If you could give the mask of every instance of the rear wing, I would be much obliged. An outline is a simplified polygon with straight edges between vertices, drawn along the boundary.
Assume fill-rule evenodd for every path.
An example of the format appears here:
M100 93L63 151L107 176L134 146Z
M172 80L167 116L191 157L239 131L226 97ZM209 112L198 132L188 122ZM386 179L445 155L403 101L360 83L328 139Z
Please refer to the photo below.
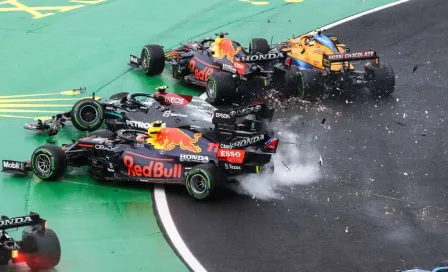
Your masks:
M265 104L260 102L257 102L245 107L234 108L226 111L220 110L216 110L213 114L212 119L212 123L216 125L235 125L237 118L253 114L258 120L263 120L272 121L273 115L275 110L268 108Z
M379 58L376 53L376 51L367 51L363 52L344 53L336 54L323 54L323 60L322 62L324 67L326 67L330 68L332 63L336 63L350 61L371 60L377 60L379 63Z
M27 226L35 226L40 225L44 228L46 224L46 220L42 219L39 214L32 212L30 212L30 214L26 216L23 216L10 218L6 216L1 216L0 221L0 230L12 229L15 228Z

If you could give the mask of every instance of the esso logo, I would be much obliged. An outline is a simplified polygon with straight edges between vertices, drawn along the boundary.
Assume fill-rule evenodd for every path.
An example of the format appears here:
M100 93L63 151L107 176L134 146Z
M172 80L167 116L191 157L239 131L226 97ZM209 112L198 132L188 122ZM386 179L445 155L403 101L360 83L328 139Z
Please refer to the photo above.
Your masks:
M233 64L234 68L239 69L245 69L245 64L243 64L239 62L236 62L236 60Z
M237 151L220 150L220 157L233 157L240 158L242 156L241 152Z
M185 103L185 99L180 97L176 97L166 96L167 97L163 97L165 98L165 102L167 103L174 104L183 105Z

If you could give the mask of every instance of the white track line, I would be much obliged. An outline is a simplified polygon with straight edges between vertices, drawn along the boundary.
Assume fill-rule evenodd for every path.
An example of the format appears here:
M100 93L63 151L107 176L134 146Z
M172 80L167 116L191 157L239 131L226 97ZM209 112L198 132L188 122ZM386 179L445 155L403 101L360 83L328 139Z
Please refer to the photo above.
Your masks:
M154 200L156 203L156 207L161 221L165 229L166 233L170 239L172 243L176 248L177 252L181 255L183 259L193 271L198 272L206 272L205 269L193 255L188 248L182 239L179 233L171 216L165 192L163 185L155 185L154 194Z
M179 233L171 216L166 197L165 191L163 185L155 185L154 194L154 200L156 204L156 208L159 216L167 234L178 253L192 270L196 272L206 272L205 268L203 267L190 251L182 239ZM400 0L395 2L378 7L343 19L332 23L321 28L328 29L336 26L353 20L372 13L400 4L410 1L411 0ZM204 100L206 97L205 91L200 97Z
M324 29L328 29L336 26L353 20L372 13L388 8L394 6L410 1L411 0L398 0L398 1L374 8L345 18L332 23L326 26L322 27Z

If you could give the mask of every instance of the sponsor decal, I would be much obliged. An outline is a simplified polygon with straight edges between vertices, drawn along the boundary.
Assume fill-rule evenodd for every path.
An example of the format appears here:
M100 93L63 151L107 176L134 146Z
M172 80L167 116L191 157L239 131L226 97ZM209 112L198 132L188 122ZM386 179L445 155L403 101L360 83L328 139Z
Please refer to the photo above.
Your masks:
M24 170L25 168L25 164L23 162L11 161L3 161L3 168L8 169Z
M352 59L367 58L375 56L375 51L369 51L365 52L361 52L349 53L338 54L328 55L328 60L333 61L348 59Z
M215 112L214 115L214 117L219 118L225 119L229 119L231 118L230 114L225 113Z
M154 97L163 97L163 102L158 99L157 99L161 104L166 105L171 105L184 106L190 103L193 97L191 96L178 94L161 92L156 92L155 94L154 92Z
M180 117L185 118L189 116L187 115L177 113L173 113L172 111L166 111L163 113L163 117Z
M258 136L244 138L230 142L229 144L221 144L222 149L223 148L227 148L244 147L251 145L260 141L264 140L265 136L263 135L256 135Z
M283 53L279 52L277 53L259 54L256 55L244 56L240 58L235 58L236 61L245 62L254 62L258 61L271 60L280 58L284 57Z
M240 170L243 168L239 165L236 165L225 163L225 169L232 170Z
M130 61L134 63L139 63L139 59L135 56L130 56Z
M96 146L95 144L95 149L104 150L110 150L113 148L109 146L101 145L97 144Z
M180 157L180 161L185 162L194 162L203 163L207 163L209 162L209 158L208 156L204 156L191 154L181 154Z
M1 220L0 221L0 227L14 226L14 225L27 223L32 222L32 221L31 217L27 216L23 217L18 217L9 219Z
M146 123L138 121L134 121L126 120L126 125L136 128L147 129L150 127L150 123Z
M241 158L244 154L245 153L239 150L238 150L220 149L218 153L219 157L232 157Z
M196 67L196 62L195 60L191 60L189 64L189 66L190 70L194 73L195 77L195 79L202 81L207 81L208 77L214 72L214 69L210 67L206 66L205 67L204 69L200 70Z
M233 73L236 73L237 70L232 66L228 64L223 64L222 67L222 69Z
M233 64L233 67L237 69L244 69L246 68L246 64L235 61Z
M194 133L193 139L182 130L177 128L168 128L164 127L159 130L159 132L148 139L147 142L153 145L155 149L162 149L168 151L173 150L177 146L181 149L196 153L200 153L201 149L199 145L195 145L202 136L202 133Z
M140 143L134 143L134 147L144 147L144 144Z
M254 105L243 108L237 109L230 111L230 116L232 117L239 116L237 117L242 116L250 114L254 112L259 112L263 106L258 104L259 105Z
M236 61L233 62L233 66L236 70L237 68L237 72L241 75L244 75L246 70L246 64Z
M148 165L142 166L143 165L134 164L134 158L128 155L124 155L123 162L127 169L128 176L136 177L159 178L182 178L182 165L180 164L168 165L163 162L150 160L149 161Z
M222 161L226 161L232 163L242 163L244 159L246 150L223 149L218 149L217 155L218 159Z
M165 103L171 104L182 105L185 103L185 99L181 97L168 96L164 96Z
M115 169L113 168L115 168L113 164L112 163L108 163L108 169L106 169L110 172L115 172Z

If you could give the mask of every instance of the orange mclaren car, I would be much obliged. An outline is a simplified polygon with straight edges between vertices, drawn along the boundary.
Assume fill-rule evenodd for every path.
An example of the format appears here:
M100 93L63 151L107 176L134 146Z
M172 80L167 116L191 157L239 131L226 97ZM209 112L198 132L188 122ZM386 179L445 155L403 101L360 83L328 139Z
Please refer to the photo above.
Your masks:
M296 87L302 96L314 99L335 91L341 92L351 90L358 86L368 87L372 95L380 97L393 93L395 86L395 78L393 68L388 64L380 61L375 51L355 52L350 52L349 48L344 44L339 43L338 38L331 35L325 35L319 30L293 38L279 44L279 49L286 54L285 66L293 72L288 84ZM364 62L363 70L357 70L357 64Z

